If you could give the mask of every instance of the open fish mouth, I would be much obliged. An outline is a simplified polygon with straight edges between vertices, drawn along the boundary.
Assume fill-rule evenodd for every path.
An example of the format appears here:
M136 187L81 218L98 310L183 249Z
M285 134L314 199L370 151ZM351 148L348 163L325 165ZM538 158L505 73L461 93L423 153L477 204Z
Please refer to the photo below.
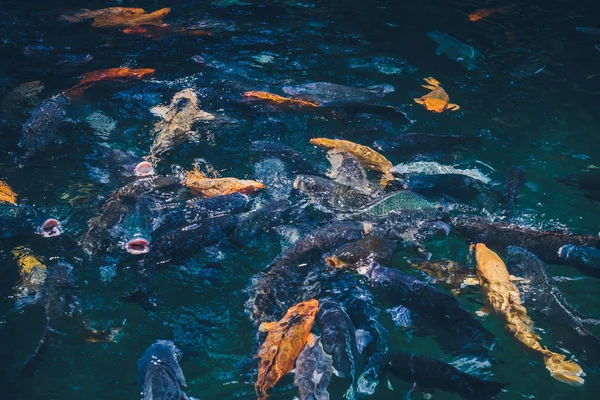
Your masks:
M63 233L62 225L57 219L50 218L45 221L39 228L38 232L41 236L45 238L49 238L59 236Z
M150 250L150 246L149 241L143 238L136 238L128 241L125 246L126 251L131 254L136 255L147 254Z
M147 161L143 161L139 163L135 166L134 172L135 176L139 176L141 177L154 175L155 172L153 167L151 163Z

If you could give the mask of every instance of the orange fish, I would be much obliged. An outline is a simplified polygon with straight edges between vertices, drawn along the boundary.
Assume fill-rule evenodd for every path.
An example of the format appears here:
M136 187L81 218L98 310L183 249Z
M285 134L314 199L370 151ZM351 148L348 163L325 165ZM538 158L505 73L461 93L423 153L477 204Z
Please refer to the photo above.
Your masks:
M5 202L15 205L16 205L17 198L18 196L5 182L0 180L0 203Z
M91 26L105 28L118 28L134 26L145 24L163 24L162 20L166 15L170 13L170 8L164 8L148 14L144 9L140 8L116 7L111 7L106 9L94 10L90 10L84 9L79 12L73 14L60 16L61 18L70 22L80 22L92 18L95 20Z
M156 39L160 39L165 36L172 35L208 36L212 36L212 32L208 31L182 28L177 29L172 27L168 24L161 24L159 25L139 25L123 29L122 32L129 35L140 35L149 38Z
M278 104L284 105L288 106L295 105L302 107L319 107L319 103L297 99L289 98L267 92L261 91L246 91L241 95L247 100L264 100Z
M456 104L450 103L448 94L441 86L440 82L433 77L429 77L424 79L429 85L421 85L425 88L431 90L431 92L419 98L415 98L414 101L418 104L424 105L426 109L433 112L440 113L446 110L455 111L461 108Z
M67 90L67 95L81 95L84 91L98 82L103 81L120 81L125 82L133 80L140 80L153 75L156 70L148 68L133 69L122 67L120 68L115 68L93 71L85 74L81 80L73 87Z
M242 180L230 177L226 178L210 178L196 169L195 170L186 172L185 175L184 185L191 189L194 192L200 193L206 197L212 197L234 193L249 194L266 187L262 183L251 180Z
M511 5L508 6L496 8L485 8L479 9L469 14L469 19L471 22L475 22L485 18L496 13L504 11L509 8L513 6Z
M267 391L274 386L280 378L292 370L296 360L306 344L313 326L319 304L317 300L313 299L289 308L283 319L277 322L262 323L259 329L263 332L268 331L268 335L257 356L261 360L258 369L258 376L255 386L256 392L259 400L268 399Z

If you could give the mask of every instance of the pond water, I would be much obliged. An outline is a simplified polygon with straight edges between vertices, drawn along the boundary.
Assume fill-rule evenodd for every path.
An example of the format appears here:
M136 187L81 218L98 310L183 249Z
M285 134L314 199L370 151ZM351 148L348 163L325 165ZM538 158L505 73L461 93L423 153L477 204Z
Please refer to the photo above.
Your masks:
M598 27L588 1L532 0L512 4L496 1L293 1L219 0L212 1L36 1L0 1L0 92L3 98L0 134L0 178L18 194L18 202L61 221L64 231L59 237L45 239L32 233L0 238L0 374L4 399L139 399L136 362L156 339L172 340L183 353L180 364L187 380L187 396L204 399L255 398L253 357L260 346L256 327L246 311L251 280L299 236L338 217L291 188L295 175L287 159L264 161L274 156L253 150L252 141L280 142L296 150L311 165L327 165L326 153L308 142L315 137L339 138L373 147L373 143L409 132L459 136L464 143L480 140L480 146L426 155L381 151L394 164L424 161L481 171L499 191L510 165L521 165L527 176L511 220L538 230L561 230L598 235L600 207L589 194L559 180L572 173L593 173L600 164L600 50L600 34L575 30L579 27ZM102 156L117 148L139 157L146 156L155 139L154 126L161 118L149 110L158 105L168 105L177 91L194 88L201 109L216 117L194 125L195 137L167 152L155 166L158 174L176 175L198 163L222 176L262 181L268 188L249 195L249 209L258 209L274 199L289 199L293 210L304 210L303 220L272 227L241 242L227 239L165 262L151 274L155 307L148 310L121 299L137 287L144 257L128 255L119 245L118 225L105 231L115 246L90 255L84 252L78 242L107 196L132 180L116 173ZM439 358L477 376L507 384L497 399L533 399L594 398L600 387L598 369L600 362L580 363L587 376L583 386L573 387L552 379L540 358L522 349L494 314L479 320L497 339L497 347L486 362L441 347L438 338L454 332L441 326L424 333L416 327L396 327L386 310L390 305L375 296L379 322L390 332L389 348ZM88 322L96 328L122 327L114 342L90 343L79 337L69 322L52 340L33 376L23 376L21 367L34 352L44 331L44 305L19 295L20 275L13 249L24 246L50 269L62 260L72 264L79 305ZM155 69L153 77L127 82L102 82L71 98L53 140L30 157L23 157L22 127L41 102L74 86L85 72L118 67ZM386 84L394 88L374 104L331 104L320 108L282 107L259 101L243 101L242 92L264 91L290 97L282 88L311 82L328 82L360 88ZM96 28L90 20L75 24L58 18L81 9L98 9L115 6L143 8L148 11L171 7L163 22L212 32L210 36L181 33L155 37L122 33L122 28ZM566 299L582 313L600 319L599 277L568 265L548 265ZM434 257L468 263L468 242L452 233L447 237L428 238L421 246ZM427 94L425 78L435 77L459 109L434 113L412 100ZM409 392L414 384L390 376L391 391L383 381L372 399L398 398ZM400 269L424 281L428 279L407 262L415 252L400 245L388 267ZM40 80L44 87L34 100L20 104L8 95L22 83ZM193 196L161 192L154 223ZM552 340L553 325L539 315L536 331L551 350L569 354L568 347ZM299 395L289 374L278 383L271 398L291 399ZM470 288L459 298L473 315L484 303L479 288ZM459 39L467 50L451 47L438 56L435 30ZM419 386L409 395L415 400L427 391L436 399L461 398L456 394ZM350 382L334 376L328 389L332 399L341 399ZM467 16L479 8L506 7L474 23ZM500 217L500 211L481 206L475 212ZM330 274L311 277L324 289ZM377 173L368 172L372 182L378 183ZM592 324L587 329L600 335L600 329ZM505 248L495 248L504 259Z

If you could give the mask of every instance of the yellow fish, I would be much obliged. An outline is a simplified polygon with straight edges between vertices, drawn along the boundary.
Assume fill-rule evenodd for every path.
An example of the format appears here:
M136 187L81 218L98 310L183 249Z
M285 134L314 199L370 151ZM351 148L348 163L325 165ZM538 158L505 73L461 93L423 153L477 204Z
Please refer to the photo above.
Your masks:
M383 176L381 183L384 188L387 184L387 183L394 180L392 173L392 163L385 157L369 147L348 141L324 138L312 138L310 143L329 150L334 150L347 152L353 155L365 169L381 172Z
M242 180L230 177L222 178L209 178L197 169L185 173L184 184L194 192L200 193L206 197L211 197L235 193L249 194L266 187L262 183L251 180Z
M0 180L0 203L2 202L6 202L11 204L16 205L17 198L18 196L5 182Z
M516 286L511 282L511 277L508 272L505 265L498 255L483 244L480 243L471 247L475 254L477 276L486 300L496 313L504 319L508 331L514 336L516 340L543 357L544 362L552 377L564 383L574 386L584 385L584 378L585 374L579 365L574 362L566 360L564 355L555 353L541 346L538 335L534 332L533 323L521 301L520 293Z

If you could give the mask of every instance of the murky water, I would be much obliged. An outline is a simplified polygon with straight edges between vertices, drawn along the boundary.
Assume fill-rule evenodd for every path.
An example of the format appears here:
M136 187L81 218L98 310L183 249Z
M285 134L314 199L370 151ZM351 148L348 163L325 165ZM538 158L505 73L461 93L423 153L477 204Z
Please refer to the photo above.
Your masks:
M156 168L162 175L190 169L197 158L207 160L220 175L272 181L268 190L252 196L254 208L274 198L288 198L293 173L281 174L277 161L255 165L266 158L250 148L253 140L270 140L290 145L312 163L326 164L325 153L308 143L312 137L338 137L371 146L375 142L407 131L481 138L483 146L434 158L385 153L392 162L435 161L462 169L476 168L496 183L503 183L507 168L516 163L526 170L526 184L518 201L517 221L533 227L597 234L600 208L578 191L561 183L555 178L600 164L600 142L597 138L600 121L600 37L576 31L577 26L598 27L587 1L527 1L473 23L466 16L478 8L505 6L499 2L391 1L328 1L316 2L235 0L174 2L152 1L66 1L0 1L0 91L4 97L21 83L39 80L46 85L38 98L47 99L74 85L83 73L113 67L154 68L155 76L144 81L100 84L71 103L51 145L25 160L18 145L27 114L4 115L0 135L0 178L10 184L19 199L62 221L65 233L48 241L32 234L0 240L0 370L3 399L131 399L139 397L136 361L156 339L172 339L184 354L180 363L188 382L188 395L205 399L254 398L252 358L257 350L256 330L245 311L246 291L252 277L272 261L298 232L288 228L264 234L242 245L227 241L159 267L154 278L157 306L152 312L120 299L137 286L138 259L118 250L88 258L75 243L100 203L127 179L105 173L100 156L106 148L128 150L141 158L153 143L152 129L158 118L149 109L169 102L175 93L188 87L197 90L201 109L213 114L216 120L199 123L198 138L171 151ZM497 337L501 350L493 352L493 364L457 360L461 354L445 352L435 341L441 330L425 336L395 326L389 314L382 311L380 321L390 332L390 348L438 357L476 375L508 384L499 399L537 398L541 399L592 398L600 388L598 371L583 363L587 381L583 387L570 387L551 378L540 359L522 350L492 314L482 324ZM73 264L83 311L94 327L124 326L116 343L87 343L75 335L58 335L33 378L21 376L21 367L37 346L45 320L40 306L20 304L14 288L20 283L13 248L25 245L50 267L61 259ZM388 84L396 89L385 96L381 104L398 107L399 112L330 108L325 111L285 110L259 102L242 103L241 93L252 90L282 94L283 86L322 81L358 87ZM90 23L71 24L57 19L62 14L83 8L96 9L111 6L142 7L148 11L171 6L166 22L183 26L201 23L213 32L212 36L173 35L157 39L125 34L118 29L94 29ZM600 318L600 281L571 267L549 265L554 276L563 277L558 284L568 300L584 313ZM475 70L435 52L437 45L426 33L440 29L478 50L481 54ZM436 114L412 101L426 94L423 78L435 76L460 110ZM435 257L467 262L468 245L457 237L435 240L425 246ZM373 398L396 398L411 390L412 384L392 379L393 393L382 384ZM297 395L291 374L280 381L272 398L291 399ZM475 290L460 298L473 313L481 307L481 295ZM341 398L349 383L334 377L329 389L333 399ZM399 251L390 267L408 270L409 251ZM542 323L538 326L545 345L557 349L550 336L554 326ZM436 390L434 399L453 399L459 396ZM298 208L307 202L294 192L291 199ZM317 225L321 217L317 209L309 223Z

